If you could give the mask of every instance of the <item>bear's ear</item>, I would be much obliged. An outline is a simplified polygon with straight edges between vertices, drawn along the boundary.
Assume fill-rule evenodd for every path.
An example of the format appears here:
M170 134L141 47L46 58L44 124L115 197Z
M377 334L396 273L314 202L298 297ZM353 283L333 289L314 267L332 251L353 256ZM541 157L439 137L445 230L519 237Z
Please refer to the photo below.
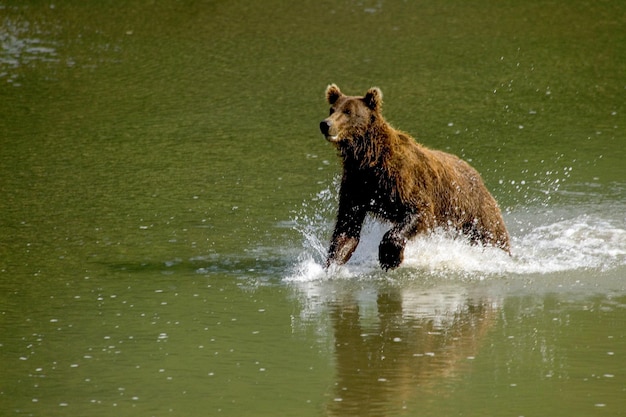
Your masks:
M363 99L367 107L374 111L380 111L382 107L382 91L377 87L371 87L367 92Z
M343 95L338 86L334 84L329 84L326 90L326 97L329 104L332 105Z

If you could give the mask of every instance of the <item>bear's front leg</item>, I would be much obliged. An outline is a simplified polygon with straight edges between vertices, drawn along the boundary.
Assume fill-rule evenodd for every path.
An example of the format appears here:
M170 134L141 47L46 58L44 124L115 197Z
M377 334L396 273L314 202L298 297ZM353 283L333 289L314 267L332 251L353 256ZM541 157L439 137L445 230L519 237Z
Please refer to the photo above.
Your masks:
M379 261L382 268L388 270L397 268L402 262L404 258L404 250L408 241L418 234L431 230L434 223L434 217L429 209L429 206L425 206L425 209L415 212L407 214L404 219L389 230L384 236L379 246Z
M404 251L407 241L397 230L391 229L384 236L379 246L379 261L382 268L387 271L398 267L402 262L404 258Z
M358 245L362 225L366 215L366 209L364 205L354 201L354 195L346 190L352 187L346 185L347 180L344 176L340 193L340 199L337 219L333 233L326 263L327 268L334 263L340 265L345 264L350 258Z
M333 263L340 265L345 264L349 260L359 243L359 238L351 236L342 233L332 238L326 263L326 269Z

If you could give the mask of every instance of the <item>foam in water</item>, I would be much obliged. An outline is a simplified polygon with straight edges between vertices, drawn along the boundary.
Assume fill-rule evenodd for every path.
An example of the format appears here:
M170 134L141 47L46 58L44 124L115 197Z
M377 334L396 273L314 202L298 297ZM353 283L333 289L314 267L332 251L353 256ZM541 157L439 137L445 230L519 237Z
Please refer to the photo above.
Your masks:
M591 270L606 271L626 264L626 232L623 216L619 211L612 213L611 207L589 214L567 213L555 217L553 208L537 207L505 214L511 236L511 257L500 249L471 245L463 239L451 237L449 233L441 231L415 238L406 246L404 262L398 270L415 271L420 275L431 274L442 276L453 274L480 279L490 275L531 274L546 274L579 270ZM383 235L390 226L371 219L367 220L362 233L360 243L352 258L346 265L325 270L323 266L332 225L327 219L332 203L332 194L327 191L319 194L317 200L324 208L312 216L301 216L295 220L296 227L303 235L303 247L293 271L285 280L303 282L333 278L358 277L380 273L380 268L377 261L378 245Z

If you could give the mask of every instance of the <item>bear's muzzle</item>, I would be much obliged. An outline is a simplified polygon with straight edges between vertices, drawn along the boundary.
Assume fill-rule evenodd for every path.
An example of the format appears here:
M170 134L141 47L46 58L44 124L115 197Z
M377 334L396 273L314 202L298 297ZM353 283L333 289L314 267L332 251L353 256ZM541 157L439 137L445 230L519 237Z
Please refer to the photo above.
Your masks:
M332 122L327 119L320 122L320 130L327 140L332 141L336 141L338 137L338 135L333 135L331 132Z

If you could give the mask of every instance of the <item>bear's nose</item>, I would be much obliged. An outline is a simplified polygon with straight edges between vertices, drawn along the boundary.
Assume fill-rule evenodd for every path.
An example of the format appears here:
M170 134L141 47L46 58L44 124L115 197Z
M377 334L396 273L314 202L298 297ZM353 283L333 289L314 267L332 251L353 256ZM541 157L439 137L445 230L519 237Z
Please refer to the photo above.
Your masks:
M331 127L331 122L326 120L322 120L324 121L320 122L320 129L323 134L327 136L328 136L330 127Z

